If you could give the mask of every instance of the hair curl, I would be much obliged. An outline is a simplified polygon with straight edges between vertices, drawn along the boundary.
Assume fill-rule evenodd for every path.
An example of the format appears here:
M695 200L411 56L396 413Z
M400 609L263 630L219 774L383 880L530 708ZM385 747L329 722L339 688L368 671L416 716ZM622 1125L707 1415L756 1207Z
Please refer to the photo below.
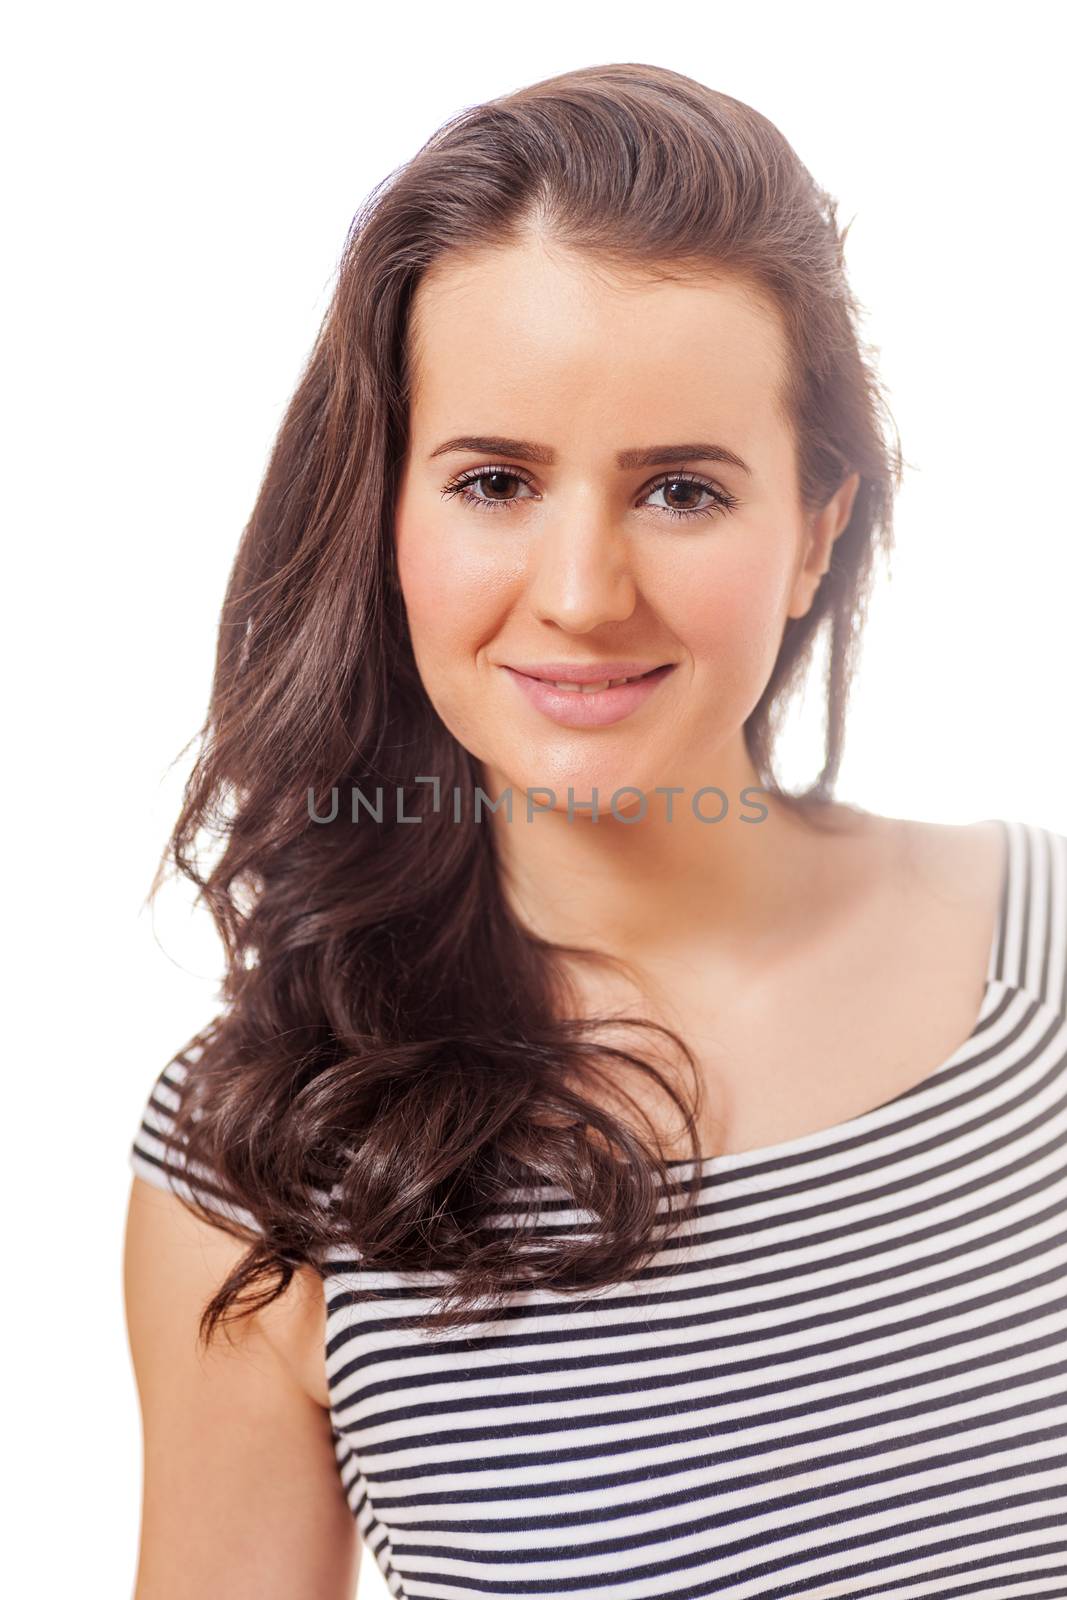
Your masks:
M399 593L391 521L408 435L408 317L420 278L449 252L514 242L531 226L600 264L651 273L723 271L767 296L783 317L790 365L781 402L794 436L803 506L819 508L852 470L861 477L849 520L807 615L787 620L774 670L743 731L754 766L768 790L815 821L830 800L842 754L845 712L878 549L888 558L901 459L846 277L836 208L774 125L746 104L665 68L622 62L571 71L460 112L369 195L351 225L331 303L279 430L225 593L209 709L182 807L150 895L171 866L196 884L219 928L227 958L220 1013L190 1044L197 1058L174 1118L173 1143L255 1218L260 1232L200 1319L206 1341L237 1300L247 1313L277 1297L303 1262L322 1269L331 1246L347 1246L367 1268L447 1274L433 1325L453 1326L517 1288L592 1290L633 1275L696 1199L700 1174L680 1186L660 1150L586 1093L595 1075L610 1093L617 1062L651 1076L681 1111L699 1159L693 1111L652 1061L596 1037L596 1021L569 1018L554 947L534 937L507 908L492 828L452 826L414 776L432 773L470 809L481 768L438 719L419 680ZM772 752L783 711L809 664L820 629L828 634L824 763L804 795L787 795L773 775ZM374 793L380 783L402 790L408 825L310 821L308 792ZM596 1226L532 1232L537 1208L516 1212L516 1194L564 1192ZM694 1062L674 1032L637 1018L623 1020L664 1033ZM193 1181L194 1206L218 1218Z

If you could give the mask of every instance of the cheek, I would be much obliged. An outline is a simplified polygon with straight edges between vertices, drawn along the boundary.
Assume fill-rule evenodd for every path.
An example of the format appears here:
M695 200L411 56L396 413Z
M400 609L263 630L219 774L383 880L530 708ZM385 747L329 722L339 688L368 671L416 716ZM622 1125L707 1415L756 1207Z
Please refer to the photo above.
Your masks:
M464 642L476 637L487 613L496 606L501 585L499 574L485 555L457 542L427 520L410 520L398 528L397 557L398 574L416 653L423 652L428 656L451 655Z
M500 631L522 585L521 563L468 536L459 541L452 529L439 525L431 512L423 518L410 515L397 527L397 568L416 664L425 690L438 715L460 743L480 757L484 709L479 703L480 680L472 671L479 653Z
M720 689L732 685L744 698L761 694L776 659L785 619L786 597L784 569L781 560L757 560L745 552L730 560L721 552L699 572L689 571L685 584L672 585L671 626L691 655L697 675L705 671L713 676Z

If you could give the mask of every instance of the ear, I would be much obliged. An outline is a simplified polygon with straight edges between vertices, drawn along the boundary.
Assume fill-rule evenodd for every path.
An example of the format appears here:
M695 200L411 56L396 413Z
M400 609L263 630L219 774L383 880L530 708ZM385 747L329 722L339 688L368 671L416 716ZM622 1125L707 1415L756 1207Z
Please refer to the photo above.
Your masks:
M848 524L860 481L860 474L855 472L845 479L823 507L808 520L801 565L795 575L787 616L797 618L806 615L813 601L821 579L830 566L833 545Z

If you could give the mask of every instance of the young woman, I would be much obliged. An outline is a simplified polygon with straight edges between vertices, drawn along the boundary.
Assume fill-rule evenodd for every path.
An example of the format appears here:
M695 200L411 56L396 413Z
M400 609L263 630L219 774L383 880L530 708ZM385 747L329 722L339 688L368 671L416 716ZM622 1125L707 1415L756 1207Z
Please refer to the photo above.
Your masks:
M169 855L200 886L227 943L220 1014L159 1075L133 1146L125 1296L146 1441L138 1600L199 1595L336 1599L353 1593L360 1533L397 1597L571 1597L1067 1595L1067 837L1018 819L938 826L870 813L834 800L849 685L876 558L887 553L900 462L845 278L835 207L766 118L663 68L625 64L578 70L459 114L371 198L353 226L331 308L283 424L225 598L210 717ZM790 794L773 774L775 732L822 639L826 649L826 761L809 790Z

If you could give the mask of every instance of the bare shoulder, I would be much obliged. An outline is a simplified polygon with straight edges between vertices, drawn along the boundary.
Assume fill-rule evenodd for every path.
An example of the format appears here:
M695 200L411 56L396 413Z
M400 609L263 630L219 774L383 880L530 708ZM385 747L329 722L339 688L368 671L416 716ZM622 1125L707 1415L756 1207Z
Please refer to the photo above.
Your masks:
M914 870L945 882L952 880L965 884L972 881L976 871L987 879L1004 863L1004 825L995 819L963 824L942 823L870 812L857 806L836 802L820 814L821 831L829 838L842 843L844 855L852 855L856 864L863 860L887 872Z
M1004 824L995 819L963 824L943 823L874 813L843 806L829 812L816 850L821 862L819 878L828 901L845 909L841 926L877 919L893 938L906 938L911 944L924 926L934 947L941 938L962 936L971 943L961 947L963 961L973 966L982 941L996 917L1006 870L1007 841Z
M892 831L889 836L891 857L895 870L906 876L912 876L924 891L947 901L986 910L997 897L1003 878L1007 845L1002 824L994 819L965 824L946 824L906 818L884 818Z

